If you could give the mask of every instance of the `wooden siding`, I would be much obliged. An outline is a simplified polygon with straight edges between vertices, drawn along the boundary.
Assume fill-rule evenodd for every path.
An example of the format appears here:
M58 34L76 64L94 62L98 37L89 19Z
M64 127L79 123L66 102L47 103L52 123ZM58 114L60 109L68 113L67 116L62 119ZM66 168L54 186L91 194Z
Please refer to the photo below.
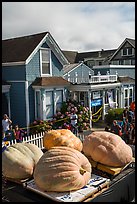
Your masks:
M25 69L25 65L18 65L14 66L3 66L2 69L2 79L7 81L14 80L14 81L17 80L26 80L26 74L25 76L26 72Z
M63 76L63 70L62 72L63 67L59 61L53 53L51 53L52 65L52 75L55 76Z
M110 69L110 74L113 74L111 75L116 74L116 70L118 74L120 76L128 76L134 79L135 79L135 68L131 68L127 67L128 68L124 67L125 68L116 68Z
M12 83L11 84L10 95L11 111L11 117L13 124L14 125L18 124L18 125L22 127L22 126L26 126L26 111L25 94L25 83L23 82L14 83L16 82Z
M34 81L36 77L39 77L40 75L40 52L38 51L35 55L26 66L26 79L29 81Z
M92 76L93 74L93 70L89 68L89 67L84 64L83 64L81 65L80 65L73 69L69 72L70 76L70 78L75 78L76 76L75 74L77 73L77 77L80 78L89 78L89 72L90 72ZM66 74L65 76L66 80L68 78Z

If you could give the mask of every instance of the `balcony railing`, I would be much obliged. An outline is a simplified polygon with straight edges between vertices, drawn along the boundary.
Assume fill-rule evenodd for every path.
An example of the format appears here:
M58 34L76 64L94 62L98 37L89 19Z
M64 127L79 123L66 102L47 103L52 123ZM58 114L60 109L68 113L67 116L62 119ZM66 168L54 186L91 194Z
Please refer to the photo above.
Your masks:
M95 83L109 82L113 82L117 81L117 75L95 75L97 76L92 76L89 78L79 78L78 76L74 77L76 78L68 76L67 79L68 81L74 84L77 83L75 84L88 83L94 84Z

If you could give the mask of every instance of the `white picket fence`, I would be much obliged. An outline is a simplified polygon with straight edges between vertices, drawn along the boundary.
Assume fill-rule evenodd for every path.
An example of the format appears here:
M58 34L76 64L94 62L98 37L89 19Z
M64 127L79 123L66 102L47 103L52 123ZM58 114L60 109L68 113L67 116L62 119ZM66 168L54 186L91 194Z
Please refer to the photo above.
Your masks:
M31 135L24 137L23 138L23 142L31 143L36 145L40 148L43 149L43 140L44 132L40 132L42 133L39 133ZM9 146L13 144L16 144L17 143L16 139L14 140L12 140L10 144L10 141L9 144L6 145Z
M31 143L36 145L40 148L43 149L44 148L43 144L43 140L44 132L40 132L42 133L39 133L31 135L24 137L23 138L23 142ZM5 146L9 146L18 142L15 140L17 139L13 140L12 139L11 144L8 140L8 144ZM79 139L83 142L84 138L84 134L82 134L76 137L80 138Z

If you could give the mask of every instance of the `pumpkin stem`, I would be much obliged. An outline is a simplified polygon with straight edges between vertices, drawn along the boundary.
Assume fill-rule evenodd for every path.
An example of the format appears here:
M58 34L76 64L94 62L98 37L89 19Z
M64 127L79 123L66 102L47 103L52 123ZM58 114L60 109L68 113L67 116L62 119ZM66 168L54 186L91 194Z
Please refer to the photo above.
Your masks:
M81 167L80 168L79 170L81 175L82 175L87 172L86 171L86 170Z

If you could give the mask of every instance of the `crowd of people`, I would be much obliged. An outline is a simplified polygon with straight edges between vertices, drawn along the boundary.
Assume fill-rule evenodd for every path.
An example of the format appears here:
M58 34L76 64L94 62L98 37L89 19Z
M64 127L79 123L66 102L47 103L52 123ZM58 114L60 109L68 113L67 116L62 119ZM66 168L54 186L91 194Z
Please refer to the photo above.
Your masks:
M113 124L110 126L112 127L106 126L105 130L108 131L109 131L120 136L126 143L131 145L135 145L135 111L132 111L130 108L126 107L123 112L122 119L123 117L122 121L113 120Z
M105 131L108 131L118 135L128 144L133 145L135 145L135 111L131 110L132 109L127 107L123 110L122 121L113 120L113 124L111 126L107 125L105 129ZM10 141L10 142L15 139L16 139L17 142L22 142L24 137L28 134L27 133L26 131L22 129L17 125L13 128L11 119L9 118L7 114L4 114L2 121L2 137L4 141ZM78 127L77 123L78 117L74 110L74 112L70 115L70 124L68 124L67 129L70 129L77 137L78 133Z
M15 125L14 129L12 125L12 120L9 118L7 114L4 114L2 121L2 138L4 141L8 141L11 142L11 141L16 139L17 143L21 142L23 141L23 137L26 136L27 132L24 130L20 128L19 129L19 125Z

